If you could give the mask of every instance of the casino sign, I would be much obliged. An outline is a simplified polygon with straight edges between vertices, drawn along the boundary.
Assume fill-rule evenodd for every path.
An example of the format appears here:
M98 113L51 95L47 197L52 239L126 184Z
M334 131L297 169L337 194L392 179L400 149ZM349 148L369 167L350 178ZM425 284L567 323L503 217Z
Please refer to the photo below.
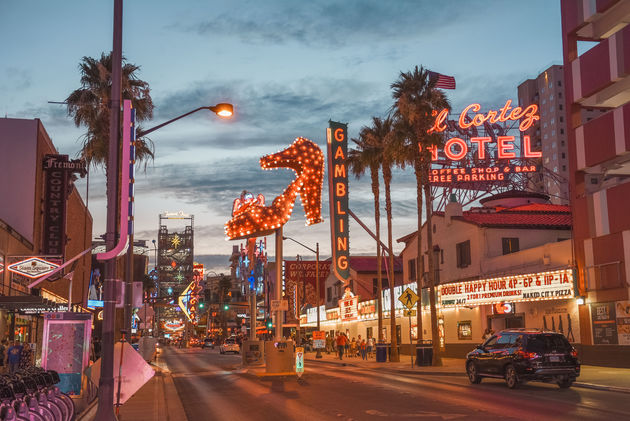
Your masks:
M527 274L514 275L471 281L444 284L439 287L439 304L441 308L458 307L467 307L500 303L508 301L513 302L539 301L546 300L567 299L575 297L575 292L574 278L572 268L559 270Z

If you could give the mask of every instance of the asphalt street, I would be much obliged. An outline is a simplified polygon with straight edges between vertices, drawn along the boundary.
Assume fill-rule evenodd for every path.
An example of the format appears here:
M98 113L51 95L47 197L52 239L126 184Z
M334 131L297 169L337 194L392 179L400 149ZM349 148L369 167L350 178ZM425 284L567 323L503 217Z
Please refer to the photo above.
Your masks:
M403 420L486 420L490 419L515 420L584 420L627 419L630 408L628 395L612 392L573 388L563 391L553 384L529 383L516 390L507 389L503 380L485 379L480 385L471 385L465 376L401 374L392 371L340 366L321 362L307 364L303 377L259 377L240 368L241 355L220 355L217 349L180 349L164 347L162 357L171 373L188 420L384 420L388 419Z

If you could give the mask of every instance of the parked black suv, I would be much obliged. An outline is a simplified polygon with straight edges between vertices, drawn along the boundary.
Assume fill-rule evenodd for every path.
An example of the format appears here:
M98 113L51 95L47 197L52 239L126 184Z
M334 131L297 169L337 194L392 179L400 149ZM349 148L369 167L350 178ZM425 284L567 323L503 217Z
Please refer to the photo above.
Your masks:
M476 384L480 383L483 377L504 378L509 388L517 388L522 382L531 381L556 382L560 388L569 388L580 373L580 364L578 360L576 351L562 334L552 332L527 329L508 329L494 335L467 355L466 368L467 374L471 383Z

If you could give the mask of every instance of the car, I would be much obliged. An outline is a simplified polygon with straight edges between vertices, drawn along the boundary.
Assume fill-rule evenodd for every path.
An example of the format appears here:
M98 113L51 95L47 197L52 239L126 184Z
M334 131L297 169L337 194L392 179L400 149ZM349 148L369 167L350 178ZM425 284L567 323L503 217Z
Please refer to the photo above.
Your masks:
M210 338L205 338L201 346L203 347L201 348L209 348L214 349L215 347L214 340Z
M528 381L540 381L549 383L554 382L561 388L569 388L580 374L580 364L576 351L563 334L533 329L507 329L492 336L467 355L466 362L466 372L470 382L474 384L479 384L484 377L504 379L508 387L513 389Z
M240 347L238 343L235 338L228 338L221 344L219 348L220 354L224 354L228 352L233 352L237 354L240 353Z

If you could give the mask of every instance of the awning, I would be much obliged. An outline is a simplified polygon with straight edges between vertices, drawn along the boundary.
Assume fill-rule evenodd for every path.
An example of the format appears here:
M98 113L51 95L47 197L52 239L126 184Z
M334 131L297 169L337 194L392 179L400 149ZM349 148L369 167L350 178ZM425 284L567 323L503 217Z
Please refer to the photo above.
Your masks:
M51 312L68 311L67 304L57 303L39 296L26 295L22 296L0 296L0 309L15 312L22 314L39 314L47 312Z

